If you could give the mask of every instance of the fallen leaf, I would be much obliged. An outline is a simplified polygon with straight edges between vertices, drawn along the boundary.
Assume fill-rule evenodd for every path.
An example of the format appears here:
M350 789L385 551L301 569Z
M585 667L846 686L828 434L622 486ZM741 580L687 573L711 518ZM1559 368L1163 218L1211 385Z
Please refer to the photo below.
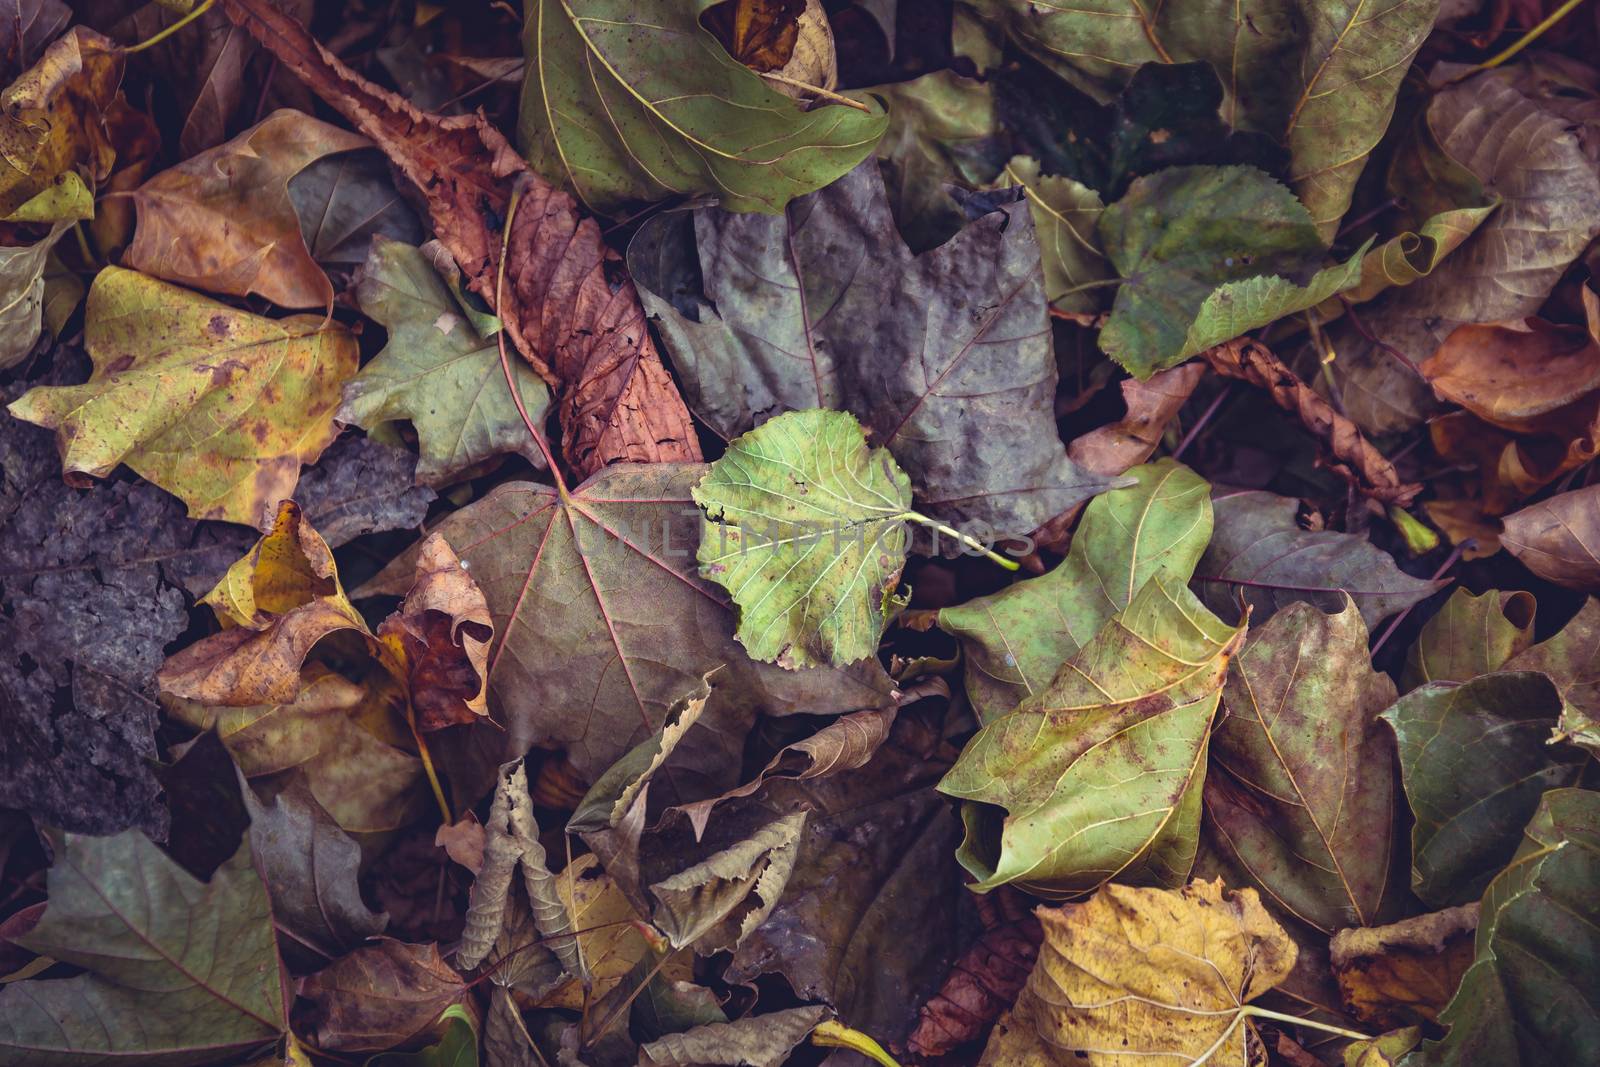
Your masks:
M391 671L409 683L411 710L418 732L431 732L454 725L472 723L489 714L486 701L488 647L494 633L486 601L465 566L443 538L434 533L422 542L417 558L415 580L401 607L378 627L377 637L389 658Z
M1411 691L1381 715L1396 734L1406 798L1415 819L1412 834L1412 889L1423 901L1437 908L1474 900L1515 851L1518 830L1533 813L1545 791L1574 784L1582 773L1586 756L1578 751L1553 749L1545 744L1563 704L1559 691L1545 675L1523 671L1501 671L1458 684L1432 683Z
M10 405L11 414L58 431L64 471L103 479L121 462L184 500L193 516L264 526L281 500L292 495L302 463L314 462L336 435L333 419L340 384L357 370L356 342L347 330L311 315L270 321L127 270L108 266L96 278L88 299L86 344L96 370L85 385L35 389ZM206 441L205 454L197 459L190 451L196 441Z
M1178 580L1154 575L1058 672L1047 687L977 733L938 788L963 800L967 837L956 857L976 879L980 893L1010 882L1029 892L1065 895L1089 892L1113 878L1180 885L1187 877L1197 848L1207 744L1230 660L1244 639L1244 627L1230 628L1211 615Z
M319 803L303 777L296 777L270 800L263 803L241 777L241 794L250 819L249 835L253 852L272 895L274 921L281 937L299 948L305 958L331 961L386 928L387 916L371 910L361 897L357 879L361 856L360 846L343 831Z
M824 1006L794 1008L745 1018L734 1022L703 1025L679 1034L671 1034L641 1046L640 1067L708 1067L712 1065L730 1065L734 1067L781 1067L791 1053L829 1013Z
M908 541L905 525L911 501L911 482L885 450L869 448L861 425L848 413L815 409L786 413L735 439L691 491L704 513L698 552L701 575L726 589L739 609L738 639L753 658L789 669L853 663L874 654L893 608Z
M567 823L567 831L579 833L617 828L648 786L652 777L673 753L679 742L699 720L711 695L710 682L713 675L708 674L695 689L669 706L660 731L637 745L599 776L579 801Z
M938 625L960 642L969 667L965 674L966 693L981 723L990 723L1046 689L1059 668L1076 654L1117 611L1125 609L1136 592L1155 576L1186 582L1212 533L1211 504L1206 483L1186 467L1169 459L1131 469L1134 486L1105 493L1089 502L1065 560L1046 575L1021 581L1001 591L939 612Z
M1595 687L1592 663L1600 650L1600 602L1590 597L1558 634L1512 657L1505 665L1508 671L1539 671L1552 681L1561 693L1561 715L1551 740L1567 741L1593 752L1600 752L1600 693Z
M1323 240L1306 207L1286 188L1254 167L1173 167L1135 180L1124 197L1107 207L1098 220L1099 243L1123 280L1100 338L1101 348L1137 377L1146 378L1208 348L1320 302L1358 283L1365 246L1345 263L1310 273L1322 257ZM1304 283L1294 280L1303 273L1310 277Z
M288 192L306 248L318 264L356 267L367 261L372 246L378 237L410 245L420 244L424 236L420 220L400 196L391 179L388 164L381 152L368 148L325 156L317 159L288 179Z
M752 662L734 639L731 608L718 592L698 578L692 557L702 516L689 492L707 471L704 466L660 464L612 467L564 496L547 485L508 482L434 527L457 550L487 599L497 635L489 657L489 701L505 718L504 754L516 759L534 745L564 746L577 772L592 780L640 741L659 730L672 703L695 688L706 673L724 664L729 672L718 701L771 714L849 712L884 704L892 683L874 661L846 670L786 671ZM403 593L409 580L410 560L404 556L360 591Z
M1532 644L1537 603L1532 595L1524 591L1491 591L1477 596L1465 589L1457 589L1423 628L1407 657L1403 678L1407 691L1429 682L1465 682L1480 675L1498 671Z
M33 65L49 42L67 28L73 12L62 0L11 0L0 7L0 80L8 81L23 70Z
M559 384L558 413L563 429L563 453L571 469L584 477L615 461L681 462L701 459L696 433L648 334L631 280L613 283L620 259L605 245L595 222L580 217L570 196L538 183L522 183L523 198L511 224L504 286L499 271L501 241L515 178L527 169L501 134L479 115L438 117L366 82L315 41L299 22L261 0L222 0L223 10L378 146L426 199L436 236L459 262L471 289L496 308L518 350L545 379Z
M138 208L138 229L122 260L129 268L175 283L240 297L256 294L285 308L327 307L333 300L332 285L305 243L288 187L291 178L317 159L367 146L364 138L301 113L286 109L277 111L232 140L157 174L131 195Z
M665 934L674 950L693 945L699 955L734 949L765 920L776 906L795 864L806 813L802 811L776 820L746 838L648 887L656 902L651 921Z
M729 440L784 410L829 407L851 411L910 476L922 510L948 523L982 525L991 535L1020 536L1117 482L1082 471L1068 460L1053 421L1056 378L1035 244L1024 204L1014 199L984 213L943 246L914 257L895 230L876 165L870 162L778 216L739 214L717 207L651 220L630 245L628 260L696 412L716 434ZM982 436L982 449L964 446L971 434Z
M1595 542L1596 501L1600 499L1600 486L1588 486L1541 500L1505 517L1501 539L1502 545L1535 574L1557 584L1582 591L1600 591L1600 564L1591 545Z
M1389 615L1417 603L1446 584L1415 578L1402 572L1390 557L1361 536L1326 530L1305 530L1295 521L1299 505L1295 499L1260 491L1223 491L1214 497L1216 533L1196 569L1194 583L1205 603L1224 618L1237 617L1239 598L1252 609L1252 621L1259 625L1288 604L1305 600L1327 611L1339 609L1344 594L1355 600L1369 629Z
M938 994L920 1008L918 1024L908 1040L908 1049L918 1056L932 1058L946 1055L963 1045L985 1037L989 1028L1016 1001L1037 959L1043 934L1038 919L1030 913L986 931L963 953L942 984Z
M1600 344L1583 327L1563 327L1534 317L1519 324L1459 325L1419 368L1442 399L1461 406L1494 425L1513 431L1537 431L1560 417L1555 413L1600 387Z
M1179 890L1140 889L1114 884L1105 886L1085 903L1038 909L1045 936L1038 960L1015 1006L996 1027L980 1061L983 1067L1041 1067L1075 1060L1096 1067L1133 1067L1154 1057L1185 1061L1214 1056L1217 1063L1252 1064L1247 1045L1256 1037L1248 1003L1283 980L1296 959L1294 946L1251 889L1225 895L1221 881L1192 883Z
M592 980L590 1000L600 998L628 981L641 960L653 966L657 958L636 924L643 921L613 878L603 871L594 854L581 856L555 876L555 888L570 914L581 954ZM574 977L539 999L542 1006L582 1010L585 994L582 982ZM688 976L689 968L676 969L669 962L657 977L667 981Z
M1130 377L1118 383L1126 411L1122 418L1078 436L1068 446L1068 457L1087 470L1106 475L1120 475L1147 461L1161 443L1167 428L1200 383L1206 369L1204 363L1194 362L1157 373L1144 381Z
M1291 915L1328 935L1344 926L1372 926L1394 916L1402 902L1390 877L1396 866L1393 810L1397 788L1391 735L1375 719L1396 697L1393 681L1372 669L1367 650L1368 632L1354 603L1347 598L1340 612L1328 614L1309 604L1292 604L1255 631L1230 666L1223 699L1229 713L1213 733L1204 798L1206 822L1219 850L1231 859L1265 897Z
M338 1052L382 1051L423 1032L449 1007L467 996L467 981L441 959L437 944L413 945L383 937L350 953L327 968L302 980L300 994L308 1003L296 1009L297 1030L314 1032L318 1048Z
M38 62L0 94L0 148L8 164L0 181L0 216L9 216L30 199L52 187L63 173L76 169L93 184L109 174L115 154L104 125L104 116L116 97L123 73L123 56L110 39L79 25L48 45Z
M776 212L794 198L824 187L868 156L887 124L881 107L868 104L865 112L824 100L809 112L734 59L696 18L713 0L700 0L641 20L632 8L604 0L582 0L554 5L542 1L528 7L523 43L527 64L517 136L535 170L553 183L568 185L591 210L616 215L630 204L688 193L717 195L730 210Z
M39 338L44 319L47 263L55 245L70 227L67 222L57 222L47 236L32 244L18 247L0 247L0 331L0 369L14 366L26 358Z
M1026 193L1040 247L1045 280L1045 295L1053 308L1065 311L1096 311L1100 305L1093 295L1080 289L1116 275L1101 246L1097 226L1105 207L1096 191L1068 177L1041 174L1038 160L1020 155L1007 163L1002 175L1008 182L1021 185Z
M1477 903L1412 917L1386 926L1341 930L1331 939L1331 961L1347 1010L1361 1022L1387 1030L1434 1020L1453 995L1473 958L1473 935L1480 915Z
M474 1015L462 1004L453 1004L444 1011L430 1029L436 1033L443 1031L438 1041L415 1052L404 1053L386 1052L367 1060L370 1067L478 1067L478 1034Z
M39 979L0 987L0 1062L12 1067L49 1063L119 1062L180 1067L215 1063L217 1056L243 1055L280 1040L288 1028L287 1005L291 992L275 951L272 907L247 843L204 884L185 872L137 830L127 830L113 837L66 836L49 875L49 901L40 923L14 941L33 951L86 971L68 979Z

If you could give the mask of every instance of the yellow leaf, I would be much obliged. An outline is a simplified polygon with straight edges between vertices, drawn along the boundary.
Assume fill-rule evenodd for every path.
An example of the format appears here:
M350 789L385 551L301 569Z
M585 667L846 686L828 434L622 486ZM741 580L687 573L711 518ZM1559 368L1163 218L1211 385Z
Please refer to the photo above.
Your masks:
M1242 1067L1255 1061L1248 1059L1250 1016L1249 1002L1287 977L1295 961L1296 946L1266 911L1254 891L1247 889L1225 895L1221 881L1193 883L1177 891L1107 884L1086 902L1037 911L1045 934L1037 962L1014 1007L995 1028L981 1061L982 1067L1147 1067L1151 1064L1203 1062L1218 1067Z
M122 52L108 38L78 25L50 44L36 65L24 73L0 95L0 213L0 217L8 216L56 183L65 172L77 169L95 184L108 174L116 156L104 126L104 113L115 101L123 70Z
M1339 930L1330 943L1331 966L1348 1013L1363 1022L1387 1029L1434 1021L1453 997L1464 973L1475 960L1475 936L1479 915L1479 903L1474 903L1416 916L1385 926Z
M86 346L95 366L89 382L79 386L35 388L9 407L13 416L56 430L66 474L108 475L120 463L184 500L191 516L264 526L280 501L292 495L302 463L313 463L338 433L333 421L344 382L357 371L358 348L350 332L313 314L271 321L125 269L105 268L93 282L86 311Z

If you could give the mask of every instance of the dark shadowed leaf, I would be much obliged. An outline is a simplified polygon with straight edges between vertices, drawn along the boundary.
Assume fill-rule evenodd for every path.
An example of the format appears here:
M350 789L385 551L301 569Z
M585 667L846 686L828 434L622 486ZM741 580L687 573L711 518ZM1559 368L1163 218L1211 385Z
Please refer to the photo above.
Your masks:
M72 11L63 0L6 0L0 7L0 81L8 82L23 70L33 65L48 43L66 28L72 17Z
M1600 756L1600 677L1596 670L1600 656L1600 601L1590 597L1574 618L1557 634L1517 655L1505 664L1509 670L1541 671L1555 684L1564 700L1555 735Z
M895 230L876 165L869 163L777 216L735 213L714 208L653 219L633 241L628 262L683 380L689 404L717 434L729 439L784 410L829 407L852 411L910 475L923 510L947 522L982 521L999 534L1020 535L1115 482L1083 471L1068 460L1052 419L1056 381L1036 243L1026 205L1012 199L979 216L946 244L914 257Z
M1500 543L1537 575L1560 585L1586 592L1600 592L1600 563L1595 552L1600 543L1600 486L1590 486L1547 498L1506 516Z
M296 1007L296 1018L306 1026L320 1048L346 1052L381 1051L421 1033L449 1006L466 997L466 981L443 961L435 944L419 945L383 938L355 950L302 982L299 995L310 1003Z
M1385 926L1345 929L1335 934L1330 943L1330 960L1346 1009L1362 1023L1385 1030L1434 1020L1457 990L1461 977L1473 961L1473 935L1479 920L1479 905L1475 903L1411 917Z
M1238 617L1240 599L1252 609L1251 621L1258 626L1284 606L1299 601L1311 602L1327 611L1338 611L1345 593L1355 601L1369 629L1392 613L1413 605L1446 584L1412 577L1399 569L1394 560L1361 535L1302 529L1296 521L1298 501L1266 492L1228 490L1214 496L1216 534L1196 568L1193 580L1204 602L1225 619Z
M292 176L287 189L307 248L318 264L356 266L364 263L377 235L415 246L423 239L422 227L414 212L400 197L390 177L389 167L382 154L373 148L322 157Z
M1578 750L1550 747L1547 742L1562 705L1560 693L1547 677L1533 672L1506 671L1482 676L1462 684L1432 683L1410 692L1382 714L1396 734L1406 797L1415 818L1412 834L1412 887L1419 897L1435 907L1464 903L1476 897L1517 848L1517 836L1547 790L1576 784L1588 757Z

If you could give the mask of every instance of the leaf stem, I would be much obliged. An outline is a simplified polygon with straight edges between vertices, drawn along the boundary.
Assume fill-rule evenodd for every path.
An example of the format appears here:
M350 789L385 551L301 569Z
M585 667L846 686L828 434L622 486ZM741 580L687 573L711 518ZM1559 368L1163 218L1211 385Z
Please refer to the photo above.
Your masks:
M174 23L142 42L122 50L126 54L134 54L150 48L176 33L191 22L203 16L213 5L216 0L203 0L195 8Z
M1056 294L1054 300L1058 300L1062 297L1084 291L1121 285L1125 280L1120 277L1088 281L1072 287Z
M452 824L454 820L434 764L427 744L421 732L417 727L414 714L408 696L406 715L408 724L418 747L418 752L427 778L446 825Z
M1007 570L1016 571L1020 569L1020 565L1016 562L999 555L969 535L927 516L915 511L908 510L896 517L901 521L913 521L929 527L958 540Z
M1282 1013L1248 1004L1241 1010L1241 1017L1249 1017L1269 1019L1336 1035L1355 1040L1372 1040L1372 1035L1362 1033L1286 1013Z
M1579 6L1585 0L1568 0L1564 4L1527 32L1511 45L1499 53L1473 68L1473 72L1495 68L1511 59L1553 27Z
M756 72L762 78L790 86L837 104L849 107L870 114L870 108L861 102L822 87L787 77L776 72Z

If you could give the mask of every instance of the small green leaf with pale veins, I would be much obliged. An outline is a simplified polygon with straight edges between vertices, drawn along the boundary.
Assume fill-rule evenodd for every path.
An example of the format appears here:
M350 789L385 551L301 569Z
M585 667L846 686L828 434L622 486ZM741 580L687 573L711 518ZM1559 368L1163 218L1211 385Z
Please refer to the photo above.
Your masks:
M785 414L734 440L693 490L694 501L705 511L698 557L702 575L727 589L740 609L737 637L754 658L793 669L824 664L844 664L874 655L888 618L909 541L903 523L912 518L910 481L885 448L869 449L860 424L848 413L816 409Z

